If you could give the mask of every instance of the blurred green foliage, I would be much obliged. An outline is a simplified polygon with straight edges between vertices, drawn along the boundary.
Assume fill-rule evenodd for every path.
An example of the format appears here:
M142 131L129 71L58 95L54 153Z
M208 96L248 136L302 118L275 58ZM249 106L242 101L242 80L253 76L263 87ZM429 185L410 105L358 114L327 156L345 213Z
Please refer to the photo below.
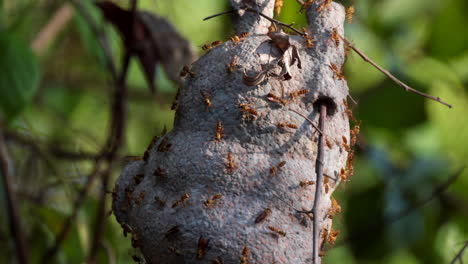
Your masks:
M424 207L403 218L389 223L385 221L430 195L434 188L446 180L455 170L467 164L468 143L468 33L467 0L360 0L355 2L356 12L353 23L346 26L346 36L378 63L415 88L440 97L454 105L452 109L405 92L356 55L350 52L345 69L352 96L360 103L354 107L355 116L361 121L362 149L357 153L354 176L337 191L336 196L344 210L343 215L335 218L335 229L340 229L342 242L328 252L325 263L448 263L468 238L468 169L464 172L448 191ZM93 160L69 160L49 153L52 146L76 153L97 153L104 143L109 125L111 82L98 41L86 20L77 13L42 55L35 55L28 47L65 0L2 0L0 6L0 117L8 123L8 129L32 138L40 151L14 141L10 145L16 168L16 184L22 207L23 222L28 236L33 264L38 261L46 248L52 244L65 217L71 213L71 206L92 164ZM163 96L156 102L149 94L139 66L132 61L129 78L128 115L124 155L141 155L153 136L161 131L164 126L171 127L174 115L169 109L177 87L168 81L163 73L158 75L157 81ZM229 8L227 1L211 0L176 0L172 1L140 0L139 7L167 18L201 51L200 47L205 43L220 39L225 41L233 32L228 16L203 22L202 18ZM82 263L88 251L97 203L97 185L90 198L82 208L74 225L58 255L57 263ZM103 248L99 254L99 263L129 263L135 252L113 216L107 219ZM12 263L14 247L9 233L5 211L0 209L0 263ZM119 62L122 52L119 36L111 26L104 23L100 14L89 0L81 1L110 37L114 54ZM297 13L300 7L295 0L286 0L279 20L295 23L298 28L306 25L304 14ZM118 1L122 6L129 7L128 1ZM341 1L346 7L353 1ZM116 167L114 178L119 174Z

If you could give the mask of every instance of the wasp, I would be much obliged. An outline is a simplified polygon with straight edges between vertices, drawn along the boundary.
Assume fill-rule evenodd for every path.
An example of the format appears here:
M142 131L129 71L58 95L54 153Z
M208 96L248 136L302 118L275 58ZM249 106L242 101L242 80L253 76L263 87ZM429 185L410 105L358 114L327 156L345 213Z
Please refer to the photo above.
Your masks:
M284 0L276 0L274 4L275 12L278 16L280 14L282 7L284 3Z
M293 99L302 95L304 95L308 93L310 91L306 89L302 89L300 90L294 91L290 93L289 97L292 99Z
M200 93L207 108L208 108L212 106L212 102L208 94L205 92L201 90L200 89Z
M324 177L323 185L324 185L326 195L329 191L330 187L330 182L328 177Z
M278 227L268 226L268 230L269 228L272 232L276 232L275 233L284 237L286 236L286 232L281 229L277 228Z
M232 173L233 172L237 169L237 165L236 165L232 156L232 153L228 153L227 160L226 169L227 167L228 171Z
M354 171L353 162L354 164L354 154L355 153L351 152L347 154L349 155L348 156L346 166L347 175L347 179L351 176L353 175Z
M331 35L329 39L330 40L334 42L337 47L339 46L340 42L340 38L338 32L336 28L333 28L332 31Z
M325 142L328 148L331 149L332 149L332 144L327 136L326 138L325 136Z
M336 240L339 233L339 231L331 229L330 233L329 231L328 240L329 244L334 245Z
M150 155L150 153L152 149L154 146L154 145L160 137L161 136L154 136L144 153L143 156L143 160L146 162L148 159Z
M236 35L235 35L231 37L231 41L234 43L237 43L241 41L240 37Z
M182 256L182 253L180 249L173 247L168 247L168 250L175 254L179 256Z
M336 213L341 213L341 207L337 201L335 201L337 200L333 198L331 199L332 205L328 212L328 216L330 219L334 219L333 218Z
M133 248L137 248L140 247L139 238L138 240L138 236L135 232L134 234L133 232L131 240L131 244Z
M138 174L133 177L133 178L136 185L140 184L142 181L144 177L144 174Z
M343 143L342 146L344 147L345 151L350 152L351 150L351 148L349 144L345 143Z
M337 68L339 67L334 64L335 63L330 62L330 65L328 65L335 74L338 80L346 79L345 78L345 77L341 69Z
M279 122L277 125L278 128L283 128L288 127L293 129L297 129L299 127L296 125L291 123L285 122Z
M214 204L215 201L220 199L224 196L221 194L216 194L214 195L210 198L205 201L204 200L204 205L209 208L212 204Z
M304 187L309 186L315 184L315 181L300 181L299 185L301 186L299 187Z
M132 234L133 233L133 229L126 223L124 223L120 226L122 226L124 237L128 237L127 236L128 233Z
M358 124L356 125L355 125L353 129L351 131L351 141L350 139L351 146L354 146L355 145L357 141L357 137L360 132L360 125Z
M267 99L270 101L279 103L283 105L283 106L287 106L289 103L289 101L287 99L281 98L277 95L273 93L268 93L267 95Z
M235 70L238 66L238 61L237 57L235 58L233 58L229 64L226 71L228 72L226 73L231 73L235 71Z
M162 199L158 196L155 196L154 198L155 202L156 202L162 207L164 207L166 203L166 201Z
M133 261L134 261L138 263L143 263L143 260L138 256L137 255L133 255L132 257Z
M240 109L245 112L249 113L249 114L257 116L258 114L258 113L253 107L252 108L250 104L246 104L240 103L239 106Z
M242 252L242 254L240 260L240 264L248 264L248 256L249 250L246 245L245 247L244 245Z
M173 203L172 208L174 208L181 204L181 203L185 203L190 197L190 195L186 193L185 195L184 193L183 197L182 195L180 199Z
M143 202L145 195L145 191L143 191L143 193L142 191L136 200L136 204L138 205L141 205L142 201Z
M243 33L239 36L241 40L242 39L243 39L250 35L250 32L247 32Z
M224 130L221 122L218 122L216 127L215 140L217 141L221 141L221 140L223 136L223 130Z
M302 6L299 12L302 13L309 8L309 6L316 0L307 0Z
M160 152L166 152L170 150L170 148L172 145L169 141L168 137L164 137L158 147L157 151Z
M171 110L176 110L179 104L179 100L180 92L181 91L180 86L177 90L177 92L175 96L171 106Z
M305 40L306 49L307 48L311 48L315 46L314 42L316 42L314 38L311 36L309 34L305 28L303 30L304 34L303 37Z
M212 264L224 264L224 261L218 256L216 259L212 260Z
M165 232L164 236L165 238L169 238L174 236L180 232L180 225L176 225L172 227Z
M129 186L127 186L124 191L125 193L126 198L129 203L131 203L133 197L131 196L133 196L134 188Z
M186 65L184 65L180 73L180 77L184 77L188 75L190 75L192 78L196 76L196 73L192 71L190 66Z
M156 177L162 180L163 178L164 180L167 176L167 173L166 172L163 168L158 167L154 170L153 175Z
M255 224L258 224L264 221L267 217L271 215L272 211L270 208L267 208L259 214L256 218L255 220Z
M285 166L286 162L287 161L283 161L281 162L275 166L271 167L270 170L270 174L274 176L276 176L278 172L280 169L281 168Z
M354 16L355 10L354 5L349 6L346 10L346 16L348 24L351 24L353 19L353 14Z
M197 258L199 259L203 259L206 253L206 250L208 246L210 239L200 236L198 241Z
M202 47L202 48L204 51L208 51L217 46L223 43L221 42L223 41L218 41L220 40L216 41L215 41L210 44L204 44Z
M332 0L327 0L323 1L323 3L319 5L316 9L317 12L320 12L329 6L330 6L330 5L332 2Z
M342 181L348 181L348 176L345 169L343 168L342 167L339 175L339 176Z

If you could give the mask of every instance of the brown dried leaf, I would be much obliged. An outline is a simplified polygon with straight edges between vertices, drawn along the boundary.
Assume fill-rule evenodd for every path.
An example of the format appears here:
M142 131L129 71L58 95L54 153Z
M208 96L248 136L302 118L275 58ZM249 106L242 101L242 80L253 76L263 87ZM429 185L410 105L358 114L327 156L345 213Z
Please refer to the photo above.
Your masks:
M123 40L125 48L128 52L131 48L135 52L141 64L144 75L152 92L156 90L154 83L157 65L161 64L169 78L176 83L179 82L179 74L184 65L189 65L195 58L195 53L189 42L166 20L148 12L142 11L137 11L137 15L135 19L135 27L132 32L132 16L130 11L121 8L113 2L107 1L96 2L97 7L100 8L106 20L114 25L119 32Z

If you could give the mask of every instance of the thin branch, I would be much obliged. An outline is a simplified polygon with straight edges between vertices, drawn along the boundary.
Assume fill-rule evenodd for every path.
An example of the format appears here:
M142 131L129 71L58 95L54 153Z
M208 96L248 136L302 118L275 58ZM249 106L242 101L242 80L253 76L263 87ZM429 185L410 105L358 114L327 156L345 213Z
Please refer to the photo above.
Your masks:
M89 190L94 180L98 174L100 166L97 165L101 163L101 160L98 160L93 170L87 178L85 185L81 191L79 192L77 197L73 205L72 214L67 217L64 222L57 236L53 245L47 250L43 256L41 263L45 264L50 263L53 258L62 244L71 228L74 221L78 213L79 208L82 206L86 199Z
M312 212L314 217L313 218L313 259L312 264L319 263L319 250L320 245L319 240L321 231L319 226L319 222L321 218L319 216L319 208L320 204L321 192L323 180L323 162L325 139L323 134L320 134L319 139L318 149L316 161L316 183L315 194ZM320 115L319 126L321 131L325 131L325 122L327 110L326 104L320 104Z
M304 1L300 0L296 0L300 5L304 5L305 4Z
M3 135L2 128L0 125L0 170L5 191L5 197L7 204L8 215L11 234L15 242L17 259L19 264L25 264L29 263L28 258L28 252L27 242L25 238L23 230L21 226L21 218L19 214L20 209L17 201L15 193L13 189L13 180L11 160L8 151Z
M245 11L255 13L272 22L277 24L278 25L288 28L300 35L304 37L305 33L293 27L292 24L287 24L280 21L272 18L266 15L255 9L251 8L242 9L245 10ZM215 17L235 12L239 10L231 9L233 10L226 11L209 16L203 19L203 21L205 21Z
M312 120L311 120L305 115L294 109L290 108L289 109L289 110L299 115L305 119L307 121L322 135L323 133L321 129L314 124Z
M380 71L385 75L396 83L400 86L406 91L408 91L429 99L433 100L447 106L447 107L452 108L452 105L449 104L445 102L438 97L432 96L412 88L404 83L389 72L380 66L372 60L361 51L357 48L347 39L343 36L340 35L340 37L345 43L345 44L358 54L362 59L370 64Z
M112 113L112 120L107 145L103 151L103 153L107 150L109 154L107 157L108 164L106 169L103 173L101 180L102 184L98 208L96 224L94 229L90 252L87 259L87 263L95 263L95 259L100 245L101 245L101 237L104 230L106 215L106 192L108 188L110 176L113 164L116 160L116 155L123 142L124 137L125 117L126 108L125 106L127 90L126 83L131 57L133 56L135 44L136 45L133 32L136 27L137 5L137 0L131 0L131 18L132 24L130 34L130 46L126 48L122 69L115 85L115 91L113 96Z
M50 44L65 27L69 22L73 16L73 11L72 6L68 3L64 3L55 13L46 25L39 32L35 37L31 44L31 48L36 54L41 55L45 52L47 48Z
M453 259L450 263L451 264L456 264L454 263L458 260L460 260L461 263L463 263L462 260L464 252L468 247L468 242L467 240L464 244L464 245L458 253Z

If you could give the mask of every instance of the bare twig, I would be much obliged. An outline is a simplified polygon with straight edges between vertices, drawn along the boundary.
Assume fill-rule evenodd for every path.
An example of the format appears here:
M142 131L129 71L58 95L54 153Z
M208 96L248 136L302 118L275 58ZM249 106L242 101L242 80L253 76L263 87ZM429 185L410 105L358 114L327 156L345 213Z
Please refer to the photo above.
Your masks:
M280 21L272 18L266 15L255 9L251 8L246 8L245 11L255 13L272 22L276 24L290 29L300 35L304 37L305 33L293 27L292 24L287 24ZM203 19L203 21L205 21L215 17L231 13L234 13L238 10L233 9L232 10L226 11L209 16Z
M25 264L29 263L28 258L28 252L27 245L22 227L21 226L21 219L19 215L20 208L17 202L16 196L12 186L13 182L12 167L10 158L6 144L3 135L3 130L0 125L0 170L5 191L7 206L9 222L11 229L11 234L15 241L17 259L19 264Z
M323 180L323 161L325 140L324 135L320 133L319 140L318 149L316 163L316 185L315 196L312 210L313 216L313 264L318 263L320 247L319 238L320 240L320 231L319 222L321 218L319 215L319 208L320 204L321 192ZM326 104L320 104L320 115L319 126L321 131L325 131L325 123L327 108Z
M54 244L47 250L43 256L41 263L45 264L51 262L51 260L55 255L66 237L72 226L72 224L76 217L79 209L82 205L86 199L89 190L96 176L98 175L100 166L97 165L101 163L101 159L96 162L96 165L93 170L87 178L85 185L82 190L78 194L78 196L74 202L73 207L72 214L67 217L64 222L61 228L59 233L56 238Z
M54 40L57 35L64 29L73 16L73 11L72 6L68 3L64 3L55 13L49 21L39 32L34 39L31 45L31 49L37 54L42 55L52 40Z
M136 22L137 0L131 0L131 17L132 25L130 35L130 47L127 47L124 58L123 67L117 80L113 97L112 114L112 122L109 133L107 145L103 152L107 149L108 153L107 159L108 163L106 170L103 173L101 180L102 184L99 202L96 225L94 231L89 255L88 256L88 263L95 263L95 259L99 248L106 218L106 192L108 188L110 176L117 152L123 142L124 134L126 105L125 102L127 90L126 81L131 57L133 56L135 43L133 31L134 31Z
M299 115L305 119L307 121L321 134L323 134L322 130L314 124L312 120L311 120L305 115L294 109L290 108L289 109L289 110L294 112L295 113Z
M358 54L362 59L370 64L380 71L385 75L396 83L400 86L406 91L408 91L424 97L435 101L447 106L447 107L452 108L452 105L449 104L445 102L438 97L432 96L412 88L404 83L394 76L389 72L380 66L372 60L361 51L357 48L347 39L343 36L340 35L340 37L345 43L345 44Z
M466 241L463 246L458 253L453 259L450 263L451 264L455 264L458 259L462 264L463 262L462 260L464 252L468 247L468 241Z

